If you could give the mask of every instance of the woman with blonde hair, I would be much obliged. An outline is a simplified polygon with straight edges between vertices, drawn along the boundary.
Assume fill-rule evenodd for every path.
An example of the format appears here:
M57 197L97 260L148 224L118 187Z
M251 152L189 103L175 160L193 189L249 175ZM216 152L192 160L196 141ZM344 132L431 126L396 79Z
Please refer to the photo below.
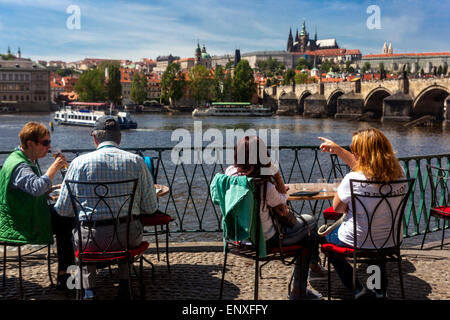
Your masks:
M383 133L374 127L354 132L351 145L349 151L341 147L330 139L319 137L323 142L320 146L321 152L329 152L337 155L353 170L344 177L333 200L333 207L336 212L347 213L341 225L325 237L326 242L342 247L353 248L354 242L353 215L351 201L350 180L360 180L377 181L386 183L404 178L405 174L394 152L392 145ZM371 240L367 244L364 240L369 232L369 224L364 214L360 219L358 214L357 239L357 246L369 249L382 246L389 247L389 241L385 243L391 229L392 220L388 215L378 218L371 223ZM343 258L330 257L330 261L344 284L349 290L353 288L352 274L353 270L349 263ZM353 187L356 193L367 192L377 193L376 186L372 184L354 184ZM362 296L367 290L357 281L355 298ZM394 208L400 198L388 198ZM370 207L370 201L378 201L374 199L367 199L364 205ZM378 298L381 294L376 290L375 294Z

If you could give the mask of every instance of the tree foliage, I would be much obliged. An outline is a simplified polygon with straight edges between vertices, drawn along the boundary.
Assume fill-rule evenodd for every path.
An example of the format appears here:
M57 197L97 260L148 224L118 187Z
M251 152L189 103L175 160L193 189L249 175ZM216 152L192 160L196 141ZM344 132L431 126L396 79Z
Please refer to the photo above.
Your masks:
M304 58L302 57L303 58L299 58L296 62L296 70L309 69L311 69L312 66L310 62Z
M283 76L283 80L282 84L285 85L289 85L291 84L293 79L294 79L296 74L294 70L292 69L288 69Z
M237 102L240 101L246 102L251 100L253 96L256 91L256 85L254 81L253 71L250 66L247 60L241 60L236 67L234 76L232 82L232 86L233 100Z
M189 89L191 97L193 97L197 104L199 104L211 101L214 97L214 82L213 77L210 71L203 65L198 65L194 66L189 72L189 79L191 80L189 84Z
M121 80L121 76L119 68L116 64L112 64L108 66L104 66L108 68L108 78L106 84L106 95L107 99L115 104L120 104L121 100L122 92L122 88L120 80ZM104 70L104 68L99 68L99 70Z
M231 73L227 70L220 66L215 67L214 81L214 92L215 100L221 102L230 101L232 97L232 84Z
M102 102L106 100L105 77L104 72L99 69L95 69L86 72L81 75L76 83L74 88L78 95L80 101L87 102Z
M363 73L363 74L370 70L371 70L371 64L369 62L365 62L361 69L361 73Z
M147 79L145 75L144 74L140 74L136 72L134 75L132 82L130 95L132 100L136 103L141 104L147 99L148 87Z
M285 69L286 69L285 65L281 62L277 60L270 57L266 60L257 60L255 64L255 68L258 72L266 74L268 77L272 77L275 75L281 75L283 74Z
M183 96L183 92L185 85L185 77L181 70L180 64L175 63L171 63L163 74L161 80L161 100L168 100L171 105L173 105L174 101L178 100Z

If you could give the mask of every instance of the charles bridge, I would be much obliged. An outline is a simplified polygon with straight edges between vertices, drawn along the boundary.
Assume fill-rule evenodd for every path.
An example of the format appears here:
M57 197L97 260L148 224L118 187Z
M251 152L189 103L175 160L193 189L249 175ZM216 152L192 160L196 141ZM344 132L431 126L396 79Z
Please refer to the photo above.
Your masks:
M411 79L403 75L400 79L383 80L340 82L323 82L308 84L267 87L258 91L265 105L277 109L277 114L284 115L300 114L306 117L331 117L349 119L362 119L366 115L384 121L394 121L407 122L425 116L431 116L436 120L441 121L445 124L450 125L450 78L446 77Z

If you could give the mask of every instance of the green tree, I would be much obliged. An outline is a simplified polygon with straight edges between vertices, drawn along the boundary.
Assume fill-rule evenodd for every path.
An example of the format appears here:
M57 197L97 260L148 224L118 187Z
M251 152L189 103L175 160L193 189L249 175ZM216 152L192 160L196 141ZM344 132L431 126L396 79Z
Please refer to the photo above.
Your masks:
M369 62L365 62L363 66L362 65L361 73L364 73L362 74L367 73L365 72L371 70L371 64Z
M257 72L263 73L270 77L272 77L275 75L279 75L283 74L285 69L286 69L285 65L281 62L277 60L270 57L266 60L257 60L255 63L255 68Z
M203 65L197 65L189 71L189 77L191 81L189 84L189 87L191 95L195 100L199 104L211 101L214 97L214 79L210 71Z
M292 79L294 79L296 74L294 70L292 69L288 69L285 73L283 77L283 81L282 84L285 85L290 85L292 83Z
M121 76L119 68L116 64L111 64L111 65L104 67L109 69L108 70L108 78L106 84L106 89L107 99L115 104L120 104L121 102L122 90L121 81L120 83L121 77ZM103 68L99 68L99 70L102 70Z
M309 69L311 69L311 63L306 60L306 59L302 57L303 58L299 58L296 62L296 70Z
M138 104L142 104L147 98L148 88L147 79L145 75L144 74L140 74L136 72L134 75L132 82L131 90L130 92L131 98L134 102Z
M443 74L446 75L447 75L448 71L448 67L447 63L444 63L443 70Z
M214 96L216 101L223 102L231 100L231 91L232 85L231 74L221 66L217 66L215 69L214 78Z
M247 60L241 60L236 67L234 77L232 82L232 86L233 100L237 102L240 101L245 102L250 101L252 97L256 91L256 85L254 81L253 71L250 66Z
M438 68L437 74L440 75L443 73L443 68L441 64Z
M87 102L101 102L106 100L105 77L104 72L98 69L94 69L86 72L81 75L76 83L74 88L78 95L80 101Z
M175 63L171 63L163 74L161 80L161 100L169 101L170 105L174 104L176 100L180 99L183 95L183 91L185 86L185 77L181 70L180 64Z

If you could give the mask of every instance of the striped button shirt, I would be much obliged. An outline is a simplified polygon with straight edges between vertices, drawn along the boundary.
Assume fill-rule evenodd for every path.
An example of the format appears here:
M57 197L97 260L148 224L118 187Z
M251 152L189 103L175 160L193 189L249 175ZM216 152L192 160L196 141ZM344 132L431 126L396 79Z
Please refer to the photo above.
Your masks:
M119 149L116 143L109 141L103 143L98 146L97 150L80 156L74 159L71 163L67 171L64 181L68 180L72 180L86 182L108 182L133 179L139 178L136 190L132 211L132 215L138 215L142 213L151 214L157 209L157 199L153 181L150 173L143 159L138 155ZM86 220L86 214L89 219L98 220L112 219L111 213L122 216L126 216L129 208L127 204L121 208L124 203L124 197L111 199L107 199L107 205L102 202L98 203L98 199L83 198L83 195L91 196L95 195L94 187L87 185L73 184L70 184L73 193L77 195L84 209L79 209L78 215L80 220ZM74 216L73 209L68 191L64 182L59 197L55 207L56 211L63 216ZM108 185L109 191L108 195L117 195L132 191L132 183L124 185ZM98 193L102 193L104 191L97 189ZM94 210L95 214L89 217Z

